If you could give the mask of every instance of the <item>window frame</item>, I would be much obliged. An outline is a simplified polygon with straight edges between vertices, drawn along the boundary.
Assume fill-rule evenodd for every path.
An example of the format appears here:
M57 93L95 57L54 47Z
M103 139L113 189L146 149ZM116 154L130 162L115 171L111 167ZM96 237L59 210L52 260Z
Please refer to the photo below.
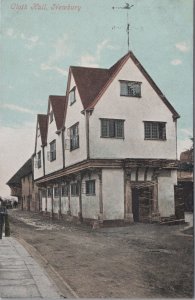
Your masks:
M96 180L94 179L90 180L92 179L88 180L85 181L85 186L86 196L95 196L96 194ZM92 184L92 186L89 185Z
M59 187L55 186L54 187L54 198L58 198L59 196Z
M79 148L79 122L76 123L69 128L70 144L70 151L72 151ZM75 135L74 130L76 130L76 134Z
M52 198L53 194L53 188L52 187L48 187L47 190L47 196L48 198Z
M71 197L78 197L79 195L79 183L78 182L74 182L70 184L70 191Z
M120 96L137 98L141 98L142 97L141 90L141 86L142 82L137 81L123 80L119 80L120 84ZM130 90L128 88L130 85L138 85L139 89L139 92L138 93L134 95L131 93L129 93ZM122 91L122 84L126 84L127 85L127 93L124 94Z
M168 122L158 121L143 121L144 123L144 140L162 141L166 141L167 140L166 135L166 123ZM149 124L149 127L145 127L148 126Z
M124 131L124 124L125 120L121 119L114 119L104 118L100 118L100 133L101 131L100 137L103 138L110 138L119 139L123 139L125 138ZM106 129L107 133L106 136L103 132L103 122L107 122L107 127ZM119 121L122 125L122 127L121 129L117 126L119 126ZM120 135L118 134L118 130L121 130L122 134ZM110 131L114 130L113 131L113 132Z
M51 142L50 143L50 162L54 161L55 160L56 160L56 139ZM52 149L52 145L55 145L54 151L53 149Z
M42 167L41 160L41 149L37 154L37 167L40 168Z
M54 118L53 110L51 110L49 114L49 118L51 124L52 123Z
M69 186L65 184L66 185L62 185L61 188L61 196L64 197L68 197L69 191ZM64 194L63 192L64 189Z
M76 86L74 86L69 92L69 100L70 106L73 105L76 101Z

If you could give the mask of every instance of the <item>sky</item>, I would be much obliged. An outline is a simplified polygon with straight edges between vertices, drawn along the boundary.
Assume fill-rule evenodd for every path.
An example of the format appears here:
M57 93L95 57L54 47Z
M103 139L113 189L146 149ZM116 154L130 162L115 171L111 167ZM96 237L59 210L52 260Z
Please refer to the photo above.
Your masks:
M1 87L0 110L0 141L1 145L0 158L0 195L4 197L10 195L10 189L5 184L34 152L36 117L37 113L47 113L48 95L65 95L69 65L109 68L128 51L126 30L127 22L127 10L121 9L125 5L125 1L117 0L27 0L1 0L1 44L0 81ZM130 35L130 48L181 117L178 121L178 153L189 148L191 144L193 117L192 111L193 85L193 62L192 58L193 30L193 0L133 0L128 3L133 6L129 11Z

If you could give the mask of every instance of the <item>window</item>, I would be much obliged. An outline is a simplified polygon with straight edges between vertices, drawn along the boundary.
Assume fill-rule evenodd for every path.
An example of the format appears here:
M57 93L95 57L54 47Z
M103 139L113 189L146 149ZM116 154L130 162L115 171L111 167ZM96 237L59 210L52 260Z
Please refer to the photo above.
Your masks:
M50 115L50 124L53 120L53 111L51 111L49 115Z
M89 180L87 181L86 182L86 195L95 195L95 180Z
M75 101L76 103L76 93L75 93L76 91L76 87L72 87L74 88L69 92L69 97L70 105L72 105Z
M56 140L55 140L51 142L50 145L50 161L52 161L56 160Z
M144 122L145 135L145 139L162 140L166 140L166 123L164 122Z
M68 195L68 185L64 185L63 187L62 185L61 194L63 197L67 197Z
M52 188L48 188L47 191L47 195L48 197L52 197L53 191L53 189Z
M41 152L40 150L37 154L37 167L40 168L41 168Z
M69 129L70 135L70 151L75 150L73 149L79 148L79 125L78 123L76 124L69 128L71 129Z
M54 197L59 197L59 191L58 187L54 187Z
M124 138L124 120L108 119L101 119L101 137L116 138Z
M71 196L78 196L79 194L79 184L77 183L72 183L71 186Z
M123 96L137 97L141 97L141 82L129 81L120 81L120 95Z
M40 134L40 128L38 126L37 131L37 135L39 138Z

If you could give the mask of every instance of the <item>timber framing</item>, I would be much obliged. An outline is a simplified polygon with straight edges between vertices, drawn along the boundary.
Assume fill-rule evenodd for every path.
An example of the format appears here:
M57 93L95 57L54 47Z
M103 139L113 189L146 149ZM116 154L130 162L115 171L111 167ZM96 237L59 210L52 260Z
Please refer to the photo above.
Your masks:
M36 180L35 179L36 184L41 185L46 183L50 181L54 181L66 176L84 171L96 169L108 168L112 169L113 168L122 168L126 169L134 167L144 167L148 168L148 167L168 169L178 169L178 163L180 163L176 160L160 159L88 159L78 163L70 166L43 177Z

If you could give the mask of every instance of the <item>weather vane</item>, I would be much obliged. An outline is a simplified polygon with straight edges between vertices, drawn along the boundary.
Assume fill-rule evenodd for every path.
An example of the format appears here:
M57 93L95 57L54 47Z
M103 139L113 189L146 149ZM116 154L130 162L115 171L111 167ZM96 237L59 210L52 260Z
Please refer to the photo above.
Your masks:
M114 7L113 5L112 9L126 9L127 11L127 25L126 30L127 34L127 38L128 52L129 50L129 36L130 30L129 15L129 10L135 5L131 5L128 3L126 3L124 7ZM113 30L115 27L114 25Z

